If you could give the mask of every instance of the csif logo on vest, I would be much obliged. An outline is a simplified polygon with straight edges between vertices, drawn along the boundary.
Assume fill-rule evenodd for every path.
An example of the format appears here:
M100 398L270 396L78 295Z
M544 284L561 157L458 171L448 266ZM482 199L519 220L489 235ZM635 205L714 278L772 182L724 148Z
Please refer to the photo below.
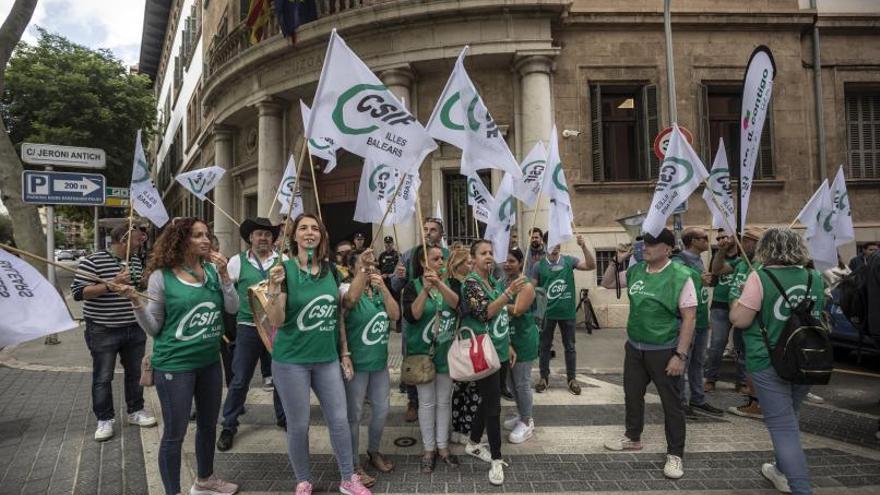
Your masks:
M793 286L786 290L786 295L790 303L795 306L808 297L815 302L816 298L811 295L808 296L806 292L807 288L805 284ZM791 309L784 301L782 295L779 295L773 306L773 315L775 319L781 322L785 322L789 317Z
M704 303L702 304L708 303L710 294L708 287L704 286L701 289L700 299L700 303Z
M498 316L495 320L493 324L492 331L493 336L497 339L502 339L508 334L509 330L509 316L506 306Z
M405 108L399 108L387 89L384 85L356 84L340 94L332 113L332 119L335 125L343 134L354 135L370 134L380 128L373 121L378 120L392 126L400 125L405 126L410 125L417 120ZM353 111L359 118L350 118L346 121L346 110Z
M442 310L440 313L440 325L437 338L438 342L445 342L451 339L451 336L455 322L454 313L448 310ZM432 333L437 317L436 313L427 324L423 330L422 335L422 339L425 344L430 344L432 340Z
M565 299L569 299L571 295L568 291L568 286L566 281L562 279L557 279L548 286L547 291L547 296L548 300L555 300L560 298Z
M299 311L296 320L298 330L305 332L318 328L325 324L327 319L331 317L335 319L336 304L333 295L325 294L314 298ZM320 328L319 331L330 331L334 330L335 324L331 324Z
M214 302L207 301L199 304L194 307L180 320L175 333L175 338L180 341L191 341L203 335L205 339L219 335L220 325L220 312ZM210 330L212 331L206 334Z
M389 323L387 312L383 311L373 316L365 326L362 336L362 341L365 345L370 346L382 343L383 340L387 342Z
M645 290L645 282L642 280L636 280L633 284L629 286L628 293L630 296L637 295L643 295L653 297L654 294Z
M687 160L677 157L667 155L661 164L659 178L656 187L656 191L672 190L687 184L692 178L694 174L693 165ZM679 179L676 177L684 177Z

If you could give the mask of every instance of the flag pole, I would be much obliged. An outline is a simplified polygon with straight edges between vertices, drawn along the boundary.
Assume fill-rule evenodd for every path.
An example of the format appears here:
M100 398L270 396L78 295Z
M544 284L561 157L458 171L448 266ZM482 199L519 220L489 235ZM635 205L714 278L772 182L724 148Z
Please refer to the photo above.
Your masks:
M424 220L420 203L420 195L417 191L416 196L416 204L418 217L417 222L419 226L421 234L422 244L423 250L423 254L425 266L427 269L428 262L426 238L426 234L424 228Z
M64 265L56 262L51 261L41 256L25 251L18 249L3 243L0 243L0 247L7 251L34 259L49 264L66 271L71 272L84 279L103 284L108 284L112 281L102 279L94 275ZM146 294L135 291L139 296L154 302L160 302Z
M131 231L133 227L133 206L130 200L129 205L128 230L126 236L126 254L125 261L127 267L130 262L131 240Z
M532 221L531 226L525 234L530 240L531 232L534 230L537 219L540 202L542 198L543 194L543 186L539 191L537 199L535 203L535 208ZM526 263L523 263L521 275L525 275Z
M477 219L475 215L473 215L473 218L475 230L475 238L478 239L479 239L480 236L479 231L479 224Z
M379 224L381 229L382 228L387 217L395 202L400 190L407 179L411 174L407 173L408 174L404 174L400 182L396 187L389 203L381 220ZM377 238L374 238L371 243L370 248L374 249ZM395 237L397 237L396 228L396 224L394 225ZM399 242L399 239L395 239L395 242Z
M796 217L790 224L788 227L789 230L793 229L797 223L798 222L798 218Z
M308 152L308 158L310 163L311 175L312 182L315 200L316 201L317 211L319 219L323 222L321 211L321 207L319 197L314 166L313 159L311 152ZM308 143L306 140L305 145L307 149Z
M267 218L271 216L271 213L277 201L278 197L278 193L277 191L273 198L273 200L266 215ZM300 152L299 160L295 163L300 163L304 160L305 156L304 154L306 150L307 142L303 141L304 145L301 149L301 154Z
M220 207L210 199L206 197L205 200L213 206L214 206L214 208L220 212L225 216L237 226L240 227L240 223L235 220L230 214Z
M291 197L289 201L287 213L282 231L283 231L283 243L288 242L289 229L292 211L296 196L296 189L298 185L301 168L298 164L302 163L302 161L295 163L294 178L291 189ZM307 142L304 136L303 143L303 150L301 153L301 157L307 147ZM320 207L318 210L320 220ZM283 249L284 244L282 244L282 253ZM276 197L277 199L277 192Z

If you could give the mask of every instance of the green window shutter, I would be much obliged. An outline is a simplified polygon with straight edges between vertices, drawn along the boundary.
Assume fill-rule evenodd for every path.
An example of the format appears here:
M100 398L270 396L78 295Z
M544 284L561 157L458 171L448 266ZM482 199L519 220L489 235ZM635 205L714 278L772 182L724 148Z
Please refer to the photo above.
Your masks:
M591 146L592 168L592 180L595 182L600 182L604 180L604 161L602 145L603 141L602 136L602 115L601 86L597 84L590 86L591 126Z
M697 94L699 126L698 132L699 136L699 141L700 155L706 167L711 167L713 158L711 152L712 141L711 143L708 97L708 86L701 83L697 83Z
M643 119L641 142L642 144L642 158L647 174L646 180L650 180L659 176L659 160L653 152L653 141L659 132L659 107L657 86L653 84L649 84L642 87Z
M853 178L862 178L863 163L862 162L862 151L860 135L860 128L858 116L859 99L857 95L847 95L845 99L845 105L847 128L847 145L848 165L847 176Z
M757 166L755 171L756 179L769 179L775 176L773 160L773 122L772 113L773 107L771 102L768 107L767 113L762 132Z

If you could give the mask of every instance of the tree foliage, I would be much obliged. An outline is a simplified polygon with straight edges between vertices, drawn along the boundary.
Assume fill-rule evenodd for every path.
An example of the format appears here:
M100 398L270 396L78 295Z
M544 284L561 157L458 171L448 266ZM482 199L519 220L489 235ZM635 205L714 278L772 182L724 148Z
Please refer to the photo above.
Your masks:
M71 42L62 36L39 29L39 37L36 44L19 43L6 69L6 86L0 102L0 110L12 142L18 147L21 141L102 148L107 154L107 169L103 172L110 186L128 187L130 180L136 131L141 127L147 135L155 120L155 101L148 78L144 75L130 74L122 62L105 49L93 50ZM91 217L87 210L83 209L86 217Z

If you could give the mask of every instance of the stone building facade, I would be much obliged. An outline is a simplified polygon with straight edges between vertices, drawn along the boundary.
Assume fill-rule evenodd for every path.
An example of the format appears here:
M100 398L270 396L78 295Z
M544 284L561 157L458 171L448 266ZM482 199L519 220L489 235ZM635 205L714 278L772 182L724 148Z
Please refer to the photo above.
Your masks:
M184 151L177 162L156 154L162 145L153 150L167 203L174 213L188 207L185 192L174 186L171 174L213 164L227 169L226 178L213 194L214 202L237 218L267 214L289 154L299 155L303 143L299 99L310 103L317 84L330 31L336 28L349 45L422 122L426 123L463 45L471 46L465 65L518 160L538 141L547 141L553 123L566 133L559 146L572 196L576 225L603 266L618 243L629 240L615 219L648 209L658 162L651 149L656 134L669 124L662 0L421 0L317 0L319 19L298 29L295 44L281 36L271 20L264 40L252 44L245 21L248 0L199 0L203 65L190 110L175 130L161 129L162 136L177 136ZM758 225L788 224L825 177L833 178L839 165L845 166L858 241L880 240L880 9L869 1L820 2L817 10L804 0L693 0L673 2L672 29L678 122L693 133L694 147L710 168L720 137L725 141L730 163L737 163L741 80L751 51L762 43L773 51L777 75L749 212L749 222ZM351 221L361 166L360 158L341 151L339 168L326 176L317 170L315 180L323 215L335 242L361 229L372 235L394 234L403 248L415 243L418 235L411 224L380 231ZM426 213L440 203L450 239L468 241L476 236L464 199L458 149L442 144L421 166L421 202ZM609 292L597 288L590 293L602 323L618 324L624 307ZM814 29L818 27L824 160L820 160L814 65ZM213 214L213 227L226 251L239 249L237 230L223 215ZM711 214L696 195L684 216L685 225L708 226ZM307 210L316 208L308 165L301 180ZM526 232L535 212L520 208L519 232ZM597 272L578 274L581 287L595 289ZM157 67L174 56L164 43ZM181 0L170 1L169 20L182 18L173 14ZM487 172L485 179L496 188L501 176ZM537 226L546 225L546 209L539 207ZM841 249L845 258L855 253L855 244ZM564 250L577 252L574 242Z

